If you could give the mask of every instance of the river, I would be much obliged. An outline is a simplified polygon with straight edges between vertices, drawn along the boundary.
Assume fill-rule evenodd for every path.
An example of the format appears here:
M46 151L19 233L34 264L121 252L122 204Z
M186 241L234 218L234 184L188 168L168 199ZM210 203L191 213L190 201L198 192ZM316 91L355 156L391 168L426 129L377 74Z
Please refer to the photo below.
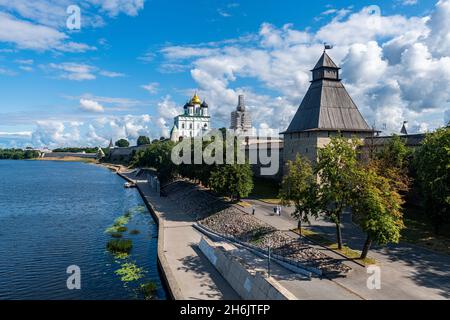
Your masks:
M143 299L144 295L140 289L142 284L153 282L157 288L153 295L153 299L165 299L166 295L157 266L157 227L136 189L123 189L124 180L107 169L96 165L74 162L0 160L0 299ZM113 238L105 230L126 213L129 220L125 226L127 230L121 234L122 238L132 240L132 250L128 257L119 257L106 250L106 244ZM127 281L116 271L130 265L140 269L135 280ZM69 266L76 266L80 270L74 274L66 272ZM67 283L70 276L69 287L76 287L69 290Z

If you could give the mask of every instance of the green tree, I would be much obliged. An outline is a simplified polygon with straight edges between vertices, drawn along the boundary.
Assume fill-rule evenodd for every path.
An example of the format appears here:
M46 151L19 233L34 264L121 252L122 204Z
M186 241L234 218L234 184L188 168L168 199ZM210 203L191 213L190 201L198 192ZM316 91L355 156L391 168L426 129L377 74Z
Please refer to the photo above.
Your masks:
M149 146L142 150L138 151L135 155L132 160L132 165L135 167L147 167L156 169L158 172L158 177L163 184L173 178L176 172L176 167L171 160L171 154L174 143L170 141L158 141L149 145Z
M402 207L403 201L400 195L392 186L388 178L378 175L375 169L370 167L360 169L358 176L358 184L355 189L358 191L354 194L352 209L358 223L367 236L361 255L361 259L366 258L369 250L373 242L383 246L389 243L398 243L401 231L404 227L403 220Z
M428 214L434 226L435 233L439 234L441 224L449 223L450 217L450 128L449 127L439 129L432 133L427 134L422 144L415 152L413 162L417 177L418 182L423 195L427 214Z
M338 248L342 249L341 219L344 209L351 206L355 190L358 168L357 154L356 149L359 145L358 141L354 139L350 140L342 137L333 137L328 145L318 151L318 162L316 170L320 181L320 187L319 192L321 199L321 205L324 210L326 215L335 223Z
M146 145L150 144L150 138L146 136L139 136L137 140L137 146Z
M393 135L393 136L383 148L376 155L379 160L383 162L384 165L393 166L393 167L402 168L407 165L408 157L411 153L405 143L404 139L397 135Z
M115 146L120 147L129 147L130 144L128 140L124 139L119 139L119 140L115 142Z
M298 220L298 229L301 235L302 222L309 223L310 216L317 217L319 213L320 204L318 200L318 187L317 180L310 162L305 158L297 154L295 161L288 161L287 166L287 173L283 178L282 184L279 196L283 205L288 206L294 205L295 209L291 216Z
M378 152L374 158L370 160L370 166L375 169L378 174L388 179L392 187L396 189L399 192L406 193L409 189L411 183L411 179L409 176L409 166L411 155L411 150L406 145L404 140L400 136L394 135L383 148Z
M209 184L210 186L215 192L229 196L233 200L235 199L239 201L240 199L249 195L253 188L253 174L249 164L225 164L216 167L211 173Z

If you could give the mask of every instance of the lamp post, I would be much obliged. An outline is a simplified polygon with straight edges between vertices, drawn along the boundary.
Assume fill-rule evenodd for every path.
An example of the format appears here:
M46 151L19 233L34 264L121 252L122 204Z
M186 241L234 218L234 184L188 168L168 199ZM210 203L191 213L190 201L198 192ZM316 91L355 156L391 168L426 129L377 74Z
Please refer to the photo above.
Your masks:
M269 238L268 247L268 277L270 277L271 272L270 268L271 252L271 241Z

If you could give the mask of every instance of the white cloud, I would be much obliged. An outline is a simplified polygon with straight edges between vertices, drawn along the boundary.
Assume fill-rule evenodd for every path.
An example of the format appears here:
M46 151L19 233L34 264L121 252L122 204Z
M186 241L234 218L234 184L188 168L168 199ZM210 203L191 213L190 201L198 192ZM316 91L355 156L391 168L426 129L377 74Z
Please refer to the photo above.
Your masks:
M65 62L67 63L62 63L58 64L54 63L49 63L49 67L56 70L63 71L59 75L60 78L77 81L92 80L97 79L95 74L96 68L90 65L77 63Z
M11 76L15 76L16 74L16 72L12 71L12 70L0 67L0 75Z
M77 81L90 80L96 79L98 75L111 78L123 77L125 75L121 73L109 71L102 70L94 66L87 64L82 63L66 62L62 63L51 63L47 66L51 69L50 70L45 66L41 66L44 70L51 71L58 71L57 76L59 78Z
M408 6L414 5L418 3L418 0L403 0L402 3L403 5Z
M158 91L159 87L159 83L157 82L152 82L145 85L141 85L141 89L142 88L147 91L151 94L156 94Z
M75 4L70 0L36 0L32 1L26 0L0 0L0 8L4 12L0 12L0 42L6 42L14 45L19 49L27 49L39 51L44 51L51 50L65 52L83 52L97 49L86 44L70 41L69 35L65 32L66 22L68 16L66 11L68 6ZM104 13L111 17L115 17L122 13L135 17L144 6L144 0L86 0L75 3L82 8L82 28L97 27L105 26L105 22L100 13Z
M189 46L170 46L162 50L166 59L163 64L174 63L188 68L202 95L208 99L213 119L219 122L219 126L228 126L230 111L235 108L238 93L243 91L249 98L250 110L254 111L255 124L264 123L275 128L285 129L309 85L310 70L318 59L323 49L323 42L335 43L335 47L330 53L335 62L341 65L344 83L369 123L375 123L379 129L385 123L387 131L399 131L403 120L409 120L412 130L430 129L443 124L445 111L449 108L450 94L450 38L450 1L444 0L438 2L430 16L420 17L408 17L400 15L385 15L375 7L367 7L358 12L343 12L339 18L334 17L313 34L309 29L297 30L289 23L280 28L264 23L257 35L250 35L248 42L231 41L213 44L200 44ZM337 14L336 9L328 14Z
M30 131L20 131L18 132L0 132L0 138L29 138L32 136L32 132Z
M110 16L115 17L121 13L125 13L127 15L134 16L138 15L139 11L144 8L144 0L88 0L93 4L100 6L101 10L105 12Z
M92 118L87 122L73 121L53 120L37 121L33 131L24 133L20 136L16 132L16 137L22 137L22 146L31 145L38 147L47 147L52 148L74 146L107 146L111 138L114 142L121 138L125 138L129 140L132 145L136 143L137 138L141 135L149 136L151 138L160 138L160 122L158 119L154 120L150 115L145 114L143 115L105 116ZM0 138L2 137L0 132Z
M20 20L9 14L0 12L0 25L2 26L0 29L0 42L7 42L15 45L20 49L28 49L40 51L53 50L68 52L81 52L96 49L87 45L68 41L69 37L65 33L61 32L54 28L39 24L35 24L25 20Z
M219 50L212 48L197 48L193 47L175 46L172 46L164 48L160 51L165 55L166 58L171 59L186 59L195 57L210 56L210 55L218 52Z
M431 51L439 57L446 56L450 56L450 1L446 0L440 0L436 5L435 9L427 23L430 30L429 35L426 39L426 43Z
M101 75L106 77L113 78L123 77L126 75L122 73L109 71L102 70L98 73Z
M100 113L104 112L104 107L96 101L92 100L84 99L80 99L80 108L83 110L90 112L95 112Z
M31 140L34 146L41 147L41 146L56 147L80 145L80 126L82 126L82 123L76 122L68 122L64 123L59 121L50 120L48 121L39 121L36 123L36 127L32 134L32 138Z

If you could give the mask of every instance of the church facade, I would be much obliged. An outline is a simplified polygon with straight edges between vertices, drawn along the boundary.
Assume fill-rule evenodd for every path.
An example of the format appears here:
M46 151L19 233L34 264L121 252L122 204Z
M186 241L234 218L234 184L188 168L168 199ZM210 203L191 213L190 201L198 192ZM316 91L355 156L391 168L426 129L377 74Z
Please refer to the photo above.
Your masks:
M209 107L207 103L199 98L197 94L193 94L195 95L184 105L184 113L174 118L174 124L170 134L170 139L175 142L179 141L180 138L186 137L191 138L201 136L211 129L211 119L209 115Z
M331 137L339 134L349 138L353 137L363 139L370 137L374 134L374 130L370 128L342 83L339 77L339 68L328 55L325 50L312 71L312 79L311 84L287 130L281 133L284 137L283 158L284 163L290 160L295 160L297 153L309 159L313 163L317 161L318 149L322 148L330 142Z

